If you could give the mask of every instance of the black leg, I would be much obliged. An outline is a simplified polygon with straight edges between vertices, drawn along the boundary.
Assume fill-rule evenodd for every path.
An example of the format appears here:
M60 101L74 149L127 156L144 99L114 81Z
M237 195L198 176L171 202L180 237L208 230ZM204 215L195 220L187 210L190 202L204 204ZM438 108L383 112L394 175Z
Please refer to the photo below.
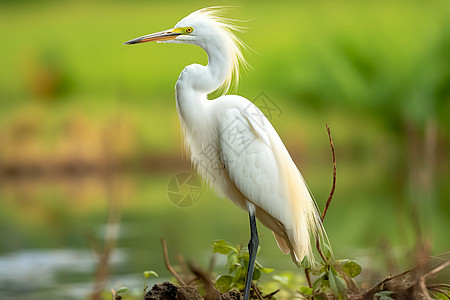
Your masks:
M249 214L250 224L251 236L248 244L249 254L249 258L247 274L245 287L244 292L244 300L248 300L249 298L251 284L254 270L254 266L257 252L259 243L259 239L258 236L255 216L254 212L250 211Z

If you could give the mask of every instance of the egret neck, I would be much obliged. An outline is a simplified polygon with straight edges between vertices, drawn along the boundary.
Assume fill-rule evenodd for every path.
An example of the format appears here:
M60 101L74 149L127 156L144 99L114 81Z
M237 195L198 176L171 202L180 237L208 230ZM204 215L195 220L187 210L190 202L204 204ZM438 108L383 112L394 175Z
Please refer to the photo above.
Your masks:
M202 113L205 107L207 99L207 95L220 87L224 83L232 68L232 61L230 55L225 47L221 44L220 40L211 40L209 44L205 45L200 45L207 54L208 60L208 64L205 66L198 64L193 64L186 67L181 73L178 79L175 87L176 93L176 99L178 112L183 119L188 124L195 124L202 119Z

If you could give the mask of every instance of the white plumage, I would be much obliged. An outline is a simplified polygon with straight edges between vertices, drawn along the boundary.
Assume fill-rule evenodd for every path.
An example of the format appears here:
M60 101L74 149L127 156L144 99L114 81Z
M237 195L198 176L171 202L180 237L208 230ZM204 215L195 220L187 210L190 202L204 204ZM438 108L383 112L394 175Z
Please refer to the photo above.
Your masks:
M153 41L194 44L204 49L209 57L207 66L196 64L187 66L181 73L176 84L176 102L187 153L195 169L216 191L218 195L227 197L238 206L253 213L260 222L273 231L278 245L283 253L290 253L297 266L306 255L310 263L314 266L314 257L311 244L313 240L318 239L322 242L326 237L315 203L303 178L271 123L253 103L243 97L235 95L225 95L212 100L207 99L208 94L220 88L226 93L238 79L239 64L247 66L241 50L245 46L232 32L241 29L231 24L230 20L218 16L220 8L207 8L194 12L183 19L172 29L138 38L125 43L130 44Z

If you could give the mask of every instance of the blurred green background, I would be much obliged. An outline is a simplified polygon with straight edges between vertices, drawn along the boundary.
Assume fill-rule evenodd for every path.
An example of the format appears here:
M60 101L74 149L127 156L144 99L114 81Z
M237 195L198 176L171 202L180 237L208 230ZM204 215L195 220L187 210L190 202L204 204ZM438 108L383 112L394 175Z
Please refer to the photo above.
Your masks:
M86 299L91 292L98 260L94 254L95 244L102 245L106 233L117 232L117 243L112 255L108 290L123 285L140 288L143 282L142 271L152 268L164 278L169 277L162 260L159 237L166 237L171 255L181 253L205 266L211 252L210 243L217 238L247 245L249 234L247 215L227 200L218 199L204 184L200 200L190 208L175 207L167 197L167 185L174 175L191 170L182 159L179 126L174 97L174 86L179 73L188 63L206 63L206 56L200 48L187 45L153 44L122 46L123 42L138 36L170 28L190 12L211 5L237 5L227 16L245 21L246 32L238 35L255 51L245 54L253 69L243 74L238 93L253 101L263 91L283 112L271 119L308 183L320 207L324 206L331 187L332 163L325 122L331 127L337 158L337 184L334 199L325 221L325 226L337 257L358 258L365 268L383 276L413 265L413 255L418 233L430 243L432 255L449 251L450 199L450 6L449 0L415 1L217 1L0 1L0 241L0 292L5 299L44 299L63 296L67 299ZM261 247L258 259L265 265L281 270L295 270L290 258L280 253L270 232L259 226ZM106 225L111 215L121 216L118 231Z

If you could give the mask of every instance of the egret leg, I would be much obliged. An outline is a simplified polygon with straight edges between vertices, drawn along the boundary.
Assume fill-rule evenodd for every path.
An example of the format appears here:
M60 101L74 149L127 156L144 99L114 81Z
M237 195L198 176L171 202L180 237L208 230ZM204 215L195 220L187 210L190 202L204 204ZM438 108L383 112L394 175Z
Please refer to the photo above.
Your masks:
M259 244L259 240L257 230L255 215L254 210L250 210L249 215L251 235L248 245L249 253L249 259L247 272L246 281L244 292L244 300L248 300L249 298L251 284L254 270L254 266L257 252Z

